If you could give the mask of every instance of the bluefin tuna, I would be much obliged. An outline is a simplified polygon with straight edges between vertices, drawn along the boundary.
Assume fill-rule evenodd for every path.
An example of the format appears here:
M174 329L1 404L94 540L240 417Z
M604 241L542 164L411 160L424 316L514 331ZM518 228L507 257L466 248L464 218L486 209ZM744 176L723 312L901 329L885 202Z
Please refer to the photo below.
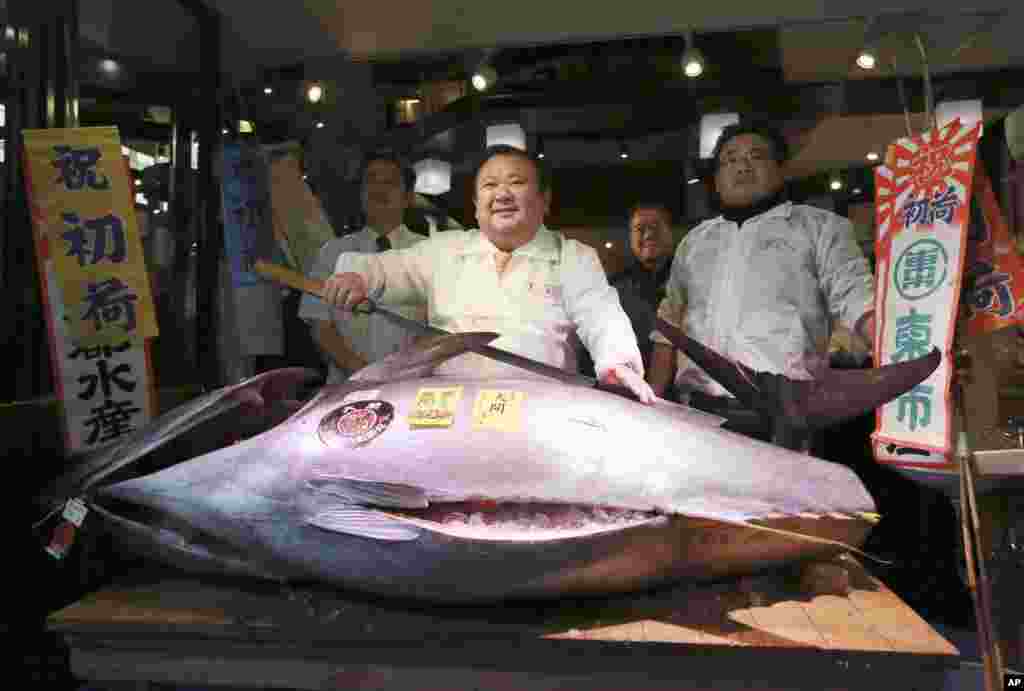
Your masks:
M436 337L369 366L344 384L322 388L305 404L294 393L316 375L308 370L277 370L213 392L168 413L64 477L50 495L55 506L64 497L81 496L122 547L193 572L229 574L285 581L314 581L365 593L438 602L468 602L617 593L685 579L700 580L747 573L801 559L822 557L861 546L876 517L874 501L851 469L723 430L720 419L667 401L649 407L607 391L540 378L485 380L433 375L436 364L494 340L496 333ZM245 438L147 474L139 474L140 459L164 446L188 450L202 430L223 429L225 419ZM934 368L937 360L920 369L920 380Z

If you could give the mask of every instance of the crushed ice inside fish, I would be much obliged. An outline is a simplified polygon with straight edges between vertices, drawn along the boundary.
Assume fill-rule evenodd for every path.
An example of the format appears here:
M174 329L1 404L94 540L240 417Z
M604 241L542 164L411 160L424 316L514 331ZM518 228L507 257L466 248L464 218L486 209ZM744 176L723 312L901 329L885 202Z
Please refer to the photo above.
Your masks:
M521 539L528 540L562 538L620 529L642 524L659 517L656 513L608 507L533 503L498 503L486 501L433 504L428 509L388 512L428 528L453 535L483 539Z

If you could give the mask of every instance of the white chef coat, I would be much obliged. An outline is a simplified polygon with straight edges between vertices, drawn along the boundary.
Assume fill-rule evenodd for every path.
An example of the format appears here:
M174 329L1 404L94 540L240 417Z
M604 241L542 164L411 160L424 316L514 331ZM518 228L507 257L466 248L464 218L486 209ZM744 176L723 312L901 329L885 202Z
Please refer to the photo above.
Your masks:
M491 345L574 373L577 367L576 345L581 341L593 357L599 377L614 365L626 365L642 375L643 367L634 334L615 290L609 286L595 249L542 227L531 241L515 250L501 276L495 265L496 248L480 230L442 232L406 250L370 255L343 254L339 257L335 272L355 271L367 278L370 297L390 305L426 299L430 325L452 332L491 331L501 334ZM496 376L526 376L523 370L470 353L457 357L440 367L437 373L488 378Z
M659 316L701 343L756 370L780 374L799 379L811 378L814 370L825 363L832 324L839 323L851 330L874 306L874 280L848 220L823 209L786 202L745 221L741 227L721 216L704 222L686 235L677 249ZM695 389L714 396L731 395L678 350L676 384L682 396ZM652 341L669 344L661 333L653 331Z
M330 308L320 297L304 294L300 303L299 317L311 324L318 320L332 322L340 335L344 336L353 350L372 362L411 344L420 334L398 326L378 315L355 314ZM339 255L344 252L378 253L376 242L379 236L373 228L366 227L359 232L329 241L323 245L309 274L311 278L322 280L328 278L333 272ZM394 249L402 249L410 247L426 238L410 231L403 223L386 235ZM404 316L425 323L426 313L425 304L402 306L396 310ZM339 368L328 358L329 373L327 383L331 384L343 381L352 373Z

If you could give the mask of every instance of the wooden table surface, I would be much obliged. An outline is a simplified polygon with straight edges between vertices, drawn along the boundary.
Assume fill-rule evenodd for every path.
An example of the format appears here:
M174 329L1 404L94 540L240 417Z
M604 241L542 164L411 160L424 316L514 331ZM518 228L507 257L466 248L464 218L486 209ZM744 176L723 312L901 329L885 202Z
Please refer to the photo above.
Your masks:
M265 583L191 579L171 571L140 575L132 582L107 587L50 616L48 627L69 639L73 671L79 678L307 689L717 689L940 689L945 669L957 663L957 650L855 560L843 555L831 561L708 584L688 584L652 592L612 598L467 607L433 607L417 603L384 601L320 588L288 589Z

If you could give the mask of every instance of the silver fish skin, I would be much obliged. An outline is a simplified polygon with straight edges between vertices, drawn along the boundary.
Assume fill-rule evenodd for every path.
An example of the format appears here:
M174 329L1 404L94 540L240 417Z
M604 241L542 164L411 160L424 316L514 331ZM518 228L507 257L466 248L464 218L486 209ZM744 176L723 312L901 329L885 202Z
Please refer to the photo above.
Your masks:
M603 391L541 379L481 380L428 376L419 368L394 368L385 371L402 377L388 381L374 380L373 371L356 381L325 389L289 419L254 437L149 475L92 489L89 497L112 515L135 506L118 519L132 530L131 548L186 568L320 582L379 595L442 602L462 602L613 593L684 579L705 579L754 571L863 544L876 506L856 475L845 467L767 444L719 428L720 419L665 401L649 407ZM460 397L450 426L421 428L409 424L421 388L460 388ZM521 393L518 415L503 428L475 424L473 407L483 390ZM377 405L376 428L355 436L338 418L361 430L370 404Z

